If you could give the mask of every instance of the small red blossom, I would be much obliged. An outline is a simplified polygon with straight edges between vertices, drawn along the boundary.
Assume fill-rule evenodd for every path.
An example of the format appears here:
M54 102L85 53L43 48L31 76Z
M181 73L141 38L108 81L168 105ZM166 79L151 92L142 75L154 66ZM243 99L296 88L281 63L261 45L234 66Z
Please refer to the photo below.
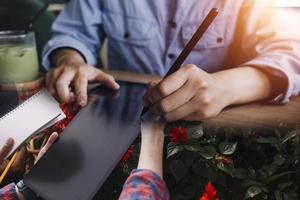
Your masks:
M213 185L211 185L213 184L209 182L206 186L205 189L204 193L200 198L199 200L218 200L217 196L217 192Z
M71 103L67 104L61 104L60 106L63 112L65 113L66 117L66 118L61 121L57 123L52 127L53 129L53 131L57 132L59 134L63 132L64 130L73 119L78 111L80 110L80 106L78 104L74 103Z
M230 159L226 158L228 157L224 157L223 156L222 161L224 165L229 165L231 163Z
M133 155L134 145L131 145L127 151L122 158L120 162L120 165L122 166L126 165L125 164L131 157Z
M208 195L207 195L205 192L199 200L210 200Z
M175 143L173 144L177 144L182 143L183 144L187 142L187 128L183 127L175 127L173 128L172 128L170 132L170 136L171 142Z

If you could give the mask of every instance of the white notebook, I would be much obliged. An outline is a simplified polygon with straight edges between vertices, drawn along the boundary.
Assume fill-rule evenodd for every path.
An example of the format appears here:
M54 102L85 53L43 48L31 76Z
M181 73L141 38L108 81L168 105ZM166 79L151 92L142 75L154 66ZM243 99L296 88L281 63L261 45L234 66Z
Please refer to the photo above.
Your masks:
M16 108L2 117L0 120L0 149L3 146L8 138L14 138L14 145L13 149L9 155L10 155L22 144L32 135L41 131L51 126L57 122L65 118L65 114L63 112L60 108L58 103L46 90L42 90L21 104Z

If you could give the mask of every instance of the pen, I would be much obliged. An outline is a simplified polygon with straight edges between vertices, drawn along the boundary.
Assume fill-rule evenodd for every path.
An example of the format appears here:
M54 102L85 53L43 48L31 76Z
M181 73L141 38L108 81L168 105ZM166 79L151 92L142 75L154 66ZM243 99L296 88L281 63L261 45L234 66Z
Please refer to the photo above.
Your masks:
M170 75L178 70L182 65L186 59L192 51L195 46L203 36L204 34L217 16L219 12L217 8L213 8L209 13L201 24L188 43L177 58L174 63L171 67L167 73L164 77L164 78ZM149 109L149 107L144 107L141 114L141 118Z
M15 160L16 160L18 152L16 152L11 159L5 168L0 177L0 184L1 184L5 177L12 165Z

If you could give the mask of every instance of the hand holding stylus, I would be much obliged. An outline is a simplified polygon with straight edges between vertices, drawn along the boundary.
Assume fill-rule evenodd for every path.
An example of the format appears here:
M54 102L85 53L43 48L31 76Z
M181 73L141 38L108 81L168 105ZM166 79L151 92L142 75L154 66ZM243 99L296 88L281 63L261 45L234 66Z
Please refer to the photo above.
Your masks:
M215 116L225 107L232 103L232 96L228 95L230 89L223 81L222 73L209 74L194 65L185 65L177 71L164 79L158 83L151 83L148 88L145 98L145 103L151 111L159 115L163 115L166 120L173 121L181 119L192 120L200 120Z

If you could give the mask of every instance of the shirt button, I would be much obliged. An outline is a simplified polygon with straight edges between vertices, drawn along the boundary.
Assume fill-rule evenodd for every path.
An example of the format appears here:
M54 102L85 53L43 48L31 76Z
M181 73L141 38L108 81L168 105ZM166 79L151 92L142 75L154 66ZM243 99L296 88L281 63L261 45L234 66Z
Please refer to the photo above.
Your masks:
M169 20L168 23L171 28L176 28L177 26L176 22L175 22L171 20Z
M223 42L223 38L222 37L218 37L217 39L217 43L219 43Z
M124 34L124 38L127 39L130 37L130 33L129 32L125 32Z
M174 59L175 57L175 55L173 54L168 54L168 58L170 59Z

